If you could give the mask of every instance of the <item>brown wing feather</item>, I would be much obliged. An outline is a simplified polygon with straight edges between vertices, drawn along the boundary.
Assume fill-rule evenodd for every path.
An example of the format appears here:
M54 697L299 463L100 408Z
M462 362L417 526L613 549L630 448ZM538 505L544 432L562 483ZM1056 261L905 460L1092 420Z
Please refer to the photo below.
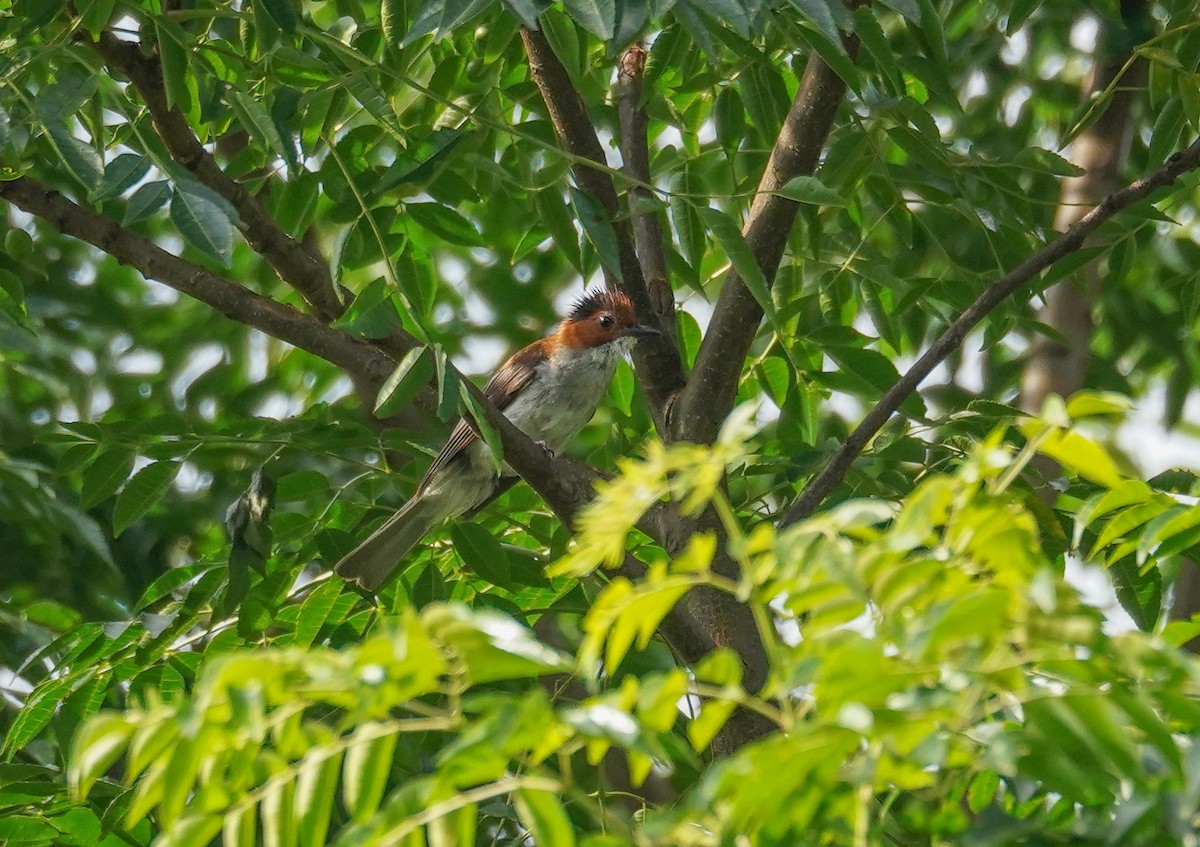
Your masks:
M526 347L508 359L497 371L483 389L484 395L501 411L507 408L520 391L533 379L538 365L547 359L545 338ZM425 474L418 489L423 490L433 475L444 468L467 448L478 437L465 419L460 419L456 424L449 438Z

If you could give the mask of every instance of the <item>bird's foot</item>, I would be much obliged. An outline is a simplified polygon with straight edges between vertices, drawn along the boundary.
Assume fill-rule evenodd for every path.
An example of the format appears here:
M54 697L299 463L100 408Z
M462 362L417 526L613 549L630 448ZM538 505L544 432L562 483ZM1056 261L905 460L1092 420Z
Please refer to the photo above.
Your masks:
M555 458L555 453L547 444L544 440L539 439L534 441L534 444L542 449L549 459Z

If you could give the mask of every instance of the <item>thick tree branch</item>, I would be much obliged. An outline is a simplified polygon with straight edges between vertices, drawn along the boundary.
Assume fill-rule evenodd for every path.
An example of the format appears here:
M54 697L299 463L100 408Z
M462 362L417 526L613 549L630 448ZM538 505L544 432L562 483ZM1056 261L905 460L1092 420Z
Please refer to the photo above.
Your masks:
M617 82L617 99L623 169L632 179L628 190L630 214L636 251L654 310L660 317L660 327L670 339L675 339L675 307L673 293L668 277L662 228L653 193L648 186L653 184L649 160L648 137L648 117L643 104L643 84L646 52L636 43L626 50L619 63Z
M647 186L653 184L650 168L647 131L648 119L643 103L643 77L646 55L639 45L633 45L622 54L617 77L617 101L623 169L632 177L628 191L630 212L637 253L652 299L674 338L674 296L668 280L663 234L652 191ZM676 607L687 613L681 617L697 626L697 638L707 654L717 645L733 649L742 660L745 687L755 693L765 684L769 668L766 653L750 608L724 592L701 586L688 592ZM660 534L671 554L679 553L696 531L712 531L723 541L712 565L717 572L736 581L740 569L722 547L727 534L714 513L708 512L700 522L684 519L672 510L659 516ZM740 710L713 741L713 753L725 756L774 729L755 714ZM693 633L668 633L668 640L675 644ZM665 416L672 417L669 406Z
M1175 154L1161 167L1149 175L1108 196L1067 231L991 285L960 315L871 410L824 467L809 483L799 497L785 510L779 524L785 527L812 515L819 504L840 482L855 459L901 404L940 363L961 344L966 335L994 308L1056 262L1081 248L1089 236L1116 214L1151 195L1154 191L1171 185L1184 174L1200 167L1200 138L1184 150Z
M664 336L640 344L634 355L634 362L660 433L667 434L664 411L669 398L685 384L682 365L672 339L670 322L664 322L651 301L628 222L623 218L615 186L609 173L583 163L589 161L605 165L604 153L581 97L575 89L565 69L542 32L522 28L521 35L526 50L531 74L540 91L562 147L574 159L573 174L578 186L597 200L612 223L617 238L622 281L618 284L609 270L605 270L608 286L618 287L628 295L640 320L663 329Z
M239 213L241 230L248 244L274 268L282 280L301 294L319 315L327 321L340 316L345 309L337 295L325 262L281 229L256 198L239 182L228 176L199 141L178 109L169 106L165 93L161 65L156 54L144 54L137 43L124 41L104 31L95 42L83 36L108 65L129 79L148 109L156 130L173 159L193 173L197 180L225 198Z
M20 177L9 181L0 181L0 196L27 212L45 220L61 232L89 243L142 273L210 306L225 316L305 350L377 385L394 371L395 363L391 358L371 345L327 326L315 318L249 290L234 282L165 251L149 240L126 229L104 216L76 204L54 189L29 177Z
M846 90L845 82L813 51L810 55L799 89L774 146L758 188L743 234L767 280L774 281L800 205L774 193L794 177L814 172ZM728 271L686 387L674 405L672 418L674 438L699 443L712 443L734 403L743 365L763 315L761 307L735 270ZM845 45L852 56L857 55L857 39L848 38Z

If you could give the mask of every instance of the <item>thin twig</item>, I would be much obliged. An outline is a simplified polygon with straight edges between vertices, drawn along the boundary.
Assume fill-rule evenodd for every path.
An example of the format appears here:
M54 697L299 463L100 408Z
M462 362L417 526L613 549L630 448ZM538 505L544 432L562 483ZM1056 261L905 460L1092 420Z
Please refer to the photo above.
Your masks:
M994 308L1056 262L1081 248L1088 236L1117 213L1146 198L1158 189L1171 185L1182 175L1200 167L1200 138L1184 150L1175 154L1160 168L1147 176L1110 195L1068 230L987 288L945 331L870 411L824 467L808 484L801 494L784 512L779 522L781 529L811 516L823 500L842 480L853 462L901 404L942 361L958 348L968 333Z

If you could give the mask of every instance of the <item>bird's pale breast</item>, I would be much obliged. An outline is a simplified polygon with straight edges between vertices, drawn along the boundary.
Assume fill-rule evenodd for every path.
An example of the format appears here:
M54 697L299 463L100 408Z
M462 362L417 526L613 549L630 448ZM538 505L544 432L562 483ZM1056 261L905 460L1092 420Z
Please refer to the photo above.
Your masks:
M532 439L543 441L550 450L557 453L564 449L592 417L612 378L616 364L628 345L623 340L581 351L563 351L538 366L538 374L505 411L506 416Z

